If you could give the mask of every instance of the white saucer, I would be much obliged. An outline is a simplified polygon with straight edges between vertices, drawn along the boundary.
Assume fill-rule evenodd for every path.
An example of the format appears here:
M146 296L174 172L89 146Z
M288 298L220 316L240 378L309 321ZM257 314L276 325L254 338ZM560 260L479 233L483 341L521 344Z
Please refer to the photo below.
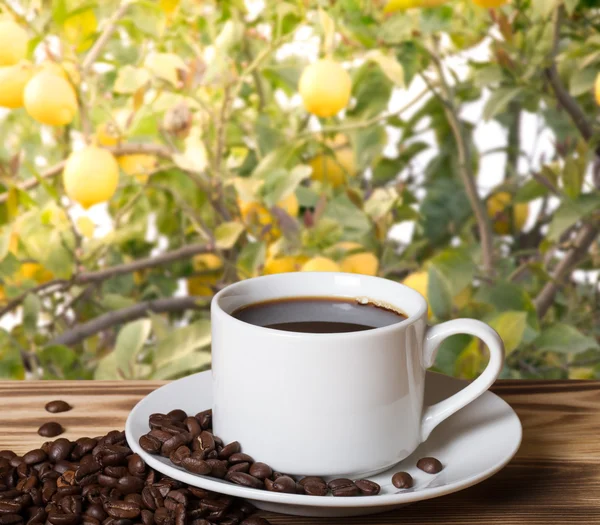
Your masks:
M391 469L370 478L381 486L381 492L378 496L340 498L285 494L242 487L222 480L191 474L173 465L165 458L149 455L141 449L138 443L140 437L149 431L148 418L151 413L166 413L177 407L191 414L210 408L212 401L210 372L203 372L170 383L149 394L134 407L126 421L126 435L131 448L143 457L147 464L162 473L188 484L217 492L247 499L260 509L286 514L305 516L336 517L362 515L387 511L406 504L452 493L479 483L502 469L517 452L522 438L522 428L518 417L508 404L493 393L488 392L441 424L413 454ZM449 396L466 385L463 381L433 373L427 373L425 400L428 405ZM426 456L437 457L444 465L444 470L436 475L429 475L416 468L417 459ZM408 490L398 490L391 483L392 474L399 471L408 471L415 479L415 486Z

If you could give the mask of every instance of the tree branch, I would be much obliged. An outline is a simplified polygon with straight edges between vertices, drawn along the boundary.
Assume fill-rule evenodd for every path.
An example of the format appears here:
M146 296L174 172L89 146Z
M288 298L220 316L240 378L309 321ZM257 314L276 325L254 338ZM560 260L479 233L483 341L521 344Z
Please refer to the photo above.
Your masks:
M132 321L146 316L148 312L159 313L174 313L199 308L198 301L206 298L198 297L173 297L171 298L157 299L140 303L133 306L110 312L97 317L87 322L79 324L71 330L63 333L52 340L48 345L57 345L74 346L93 335L116 325Z
M591 224L585 224L580 230L576 238L572 247L558 264L552 274L552 280L545 285L537 297L535 298L534 303L539 318L543 318L549 309L560 286L562 286L564 280L576 266L586 255L591 245L598 236L600 231L597 225Z
M575 240L572 248L568 251L552 273L552 280L545 285L534 301L538 317L543 318L550 307L559 288L563 283L565 278L585 256L600 232L599 225L592 223L587 223L582 226ZM566 111L584 139L589 142L594 137L594 131L592 125L577 102L564 87L558 74L555 61L560 39L560 31L563 15L563 6L556 10L554 25L554 41L551 59L553 63L545 70L545 74L559 102ZM600 156L600 147L596 152Z
M124 1L118 9L109 20L103 31L89 51L82 64L82 76L85 76L98 58L102 50L116 29L116 26L118 22L125 14L130 5L129 1Z
M32 293L40 293L56 287L56 290L50 291L63 291L74 285L83 285L101 282L110 278L149 268L160 266L191 257L195 255L214 251L214 246L210 242L205 244L194 244L190 245L152 257L150 257L100 270L75 274L70 280L60 279L56 279L39 285L26 291L8 303L5 307L0 310L0 318L20 305L27 296Z
M468 199L476 219L482 248L482 255L484 271L488 277L494 272L493 238L491 226L485 206L478 194L475 177L472 171L471 156L467 139L460 119L457 110L452 101L452 91L446 79L442 63L436 52L430 52L431 57L440 79L440 87L443 93L442 102L446 115L457 145L459 161L459 173L466 191ZM434 93L438 93L431 87Z
M89 272L85 272L75 275L72 280L73 284L86 284L100 282L110 278L129 273L166 264L191 257L198 254L210 252L214 250L214 246L210 243L206 244L196 244L185 246L181 248L152 257L137 260L130 263L123 264L100 270Z

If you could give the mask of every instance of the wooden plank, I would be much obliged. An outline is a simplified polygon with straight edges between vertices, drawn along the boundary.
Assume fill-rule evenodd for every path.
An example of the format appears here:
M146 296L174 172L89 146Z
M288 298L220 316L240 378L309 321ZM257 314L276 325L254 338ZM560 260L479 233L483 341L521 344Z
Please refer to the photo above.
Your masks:
M323 523L357 525L410 524L487 525L538 525L572 523L600 524L600 412L600 382L570 382L566 381L514 382L505 381L497 384L493 389L515 408L524 425L524 440L521 450L508 467L486 482L456 494L411 505L390 513L366 517L335 519L305 518L269 515L268 519L277 525L315 525ZM71 381L67 382L0 382L0 449L10 449L22 453L39 446L45 440L36 434L38 426L50 420L60 421L67 429L65 436L72 439L86 435L95 436L123 426L129 410L146 394L163 384L159 382L100 382ZM73 405L73 411L56 415L45 412L44 405L54 399L64 399Z

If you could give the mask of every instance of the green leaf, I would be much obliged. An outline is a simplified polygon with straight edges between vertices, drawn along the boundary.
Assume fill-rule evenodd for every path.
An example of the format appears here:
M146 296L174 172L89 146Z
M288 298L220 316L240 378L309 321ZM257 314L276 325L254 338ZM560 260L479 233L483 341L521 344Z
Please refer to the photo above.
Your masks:
M547 187L541 184L534 179L530 179L522 186L518 189L513 200L517 203L529 202L538 198L543 197L547 195L549 191Z
M442 342L439 348L433 370L441 372L448 375L454 375L456 367L456 362L459 356L469 344L473 340L471 336L464 334L458 334L449 337Z
M283 199L295 192L301 182L309 178L312 171L311 167L304 165L297 165L291 171L283 170L274 170L265 176L265 183L261 188L259 192L262 196L265 203L268 207L274 206Z
M60 26L63 24L67 17L68 13L67 0L52 0L52 17L55 23Z
M154 350L154 364L156 371L169 364L177 361L187 356L191 353L210 344L211 338L211 328L210 321L204 320L200 320L175 331L167 338L159 343Z
M585 175L585 171L580 169L580 166L577 160L570 155L565 161L565 165L561 175L563 185L565 193L572 199L576 199L580 195Z
M466 219L471 215L471 207L463 187L459 180L446 178L439 178L432 181L427 188L427 194L421 206L421 212L423 219L423 227L425 236L433 243L440 243L449 237L457 233Z
M9 334L4 330L0 330L0 379L22 380L25 379L25 367L24 367L19 348L15 345Z
M301 207L308 208L314 208L319 200L319 195L313 190L305 186L299 186L296 190L296 195L298 199L299 205Z
M366 214L353 203L346 194L341 194L327 204L323 216L335 220L342 226L344 233L344 239L351 241L359 241L365 235L371 231L371 224Z
M452 295L447 280L442 276L440 272L434 265L428 268L428 278L427 299L430 307L435 317L439 319L447 319L451 316L452 302Z
M113 351L99 361L97 366L94 372L94 380L108 380L123 379L119 375L117 370L116 356L114 351Z
M237 268L241 278L246 278L256 276L258 272L258 270L264 263L266 255L266 246L264 242L247 243L242 249L237 260Z
M497 315L490 320L488 324L497 331L504 343L506 355L510 355L520 344L525 332L527 317L527 312L511 311L507 311Z
M547 236L548 240L553 242L559 239L560 235L568 228L572 226L584 217L600 208L600 195L594 194L585 194L575 200L565 199L557 210L554 212L552 221L549 228Z
M571 76L569 86L569 90L572 96L576 97L593 92L595 82L598 72L597 67L580 70Z
M121 94L132 94L150 81L150 74L144 69L140 68L136 68L130 65L126 65L118 69L118 74L113 88L114 92Z
M574 12L579 3L580 0L564 0L564 2L565 8L569 16L573 15Z
M376 221L388 214L398 202L399 196L397 190L394 188L376 188L365 203L364 207L365 211L372 220Z
M371 166L380 155L387 142L387 135L383 127L373 125L366 129L358 131L352 135L352 139L357 165L357 171L360 172Z
M308 250L313 249L319 252L341 240L343 236L343 230L338 221L324 217L319 220L315 226L302 232L302 243Z
M576 354L584 352L588 350L599 350L600 346L594 338L585 335L573 326L561 323L558 323L543 330L540 336L533 342L539 351L550 351L567 354Z
M484 120L489 120L506 111L509 104L522 93L523 89L520 87L503 87L493 91L484 108L483 115Z
M0 232L0 261L4 260L4 258L8 255L10 246L11 237L13 232L11 227L5 226Z
M491 305L498 311L523 311L527 312L527 321L532 330L539 331L539 322L534 304L527 290L520 286L511 282L500 282L493 287L480 287L475 296L477 302L485 303Z
M211 356L210 352L201 351L203 352L193 352L170 362L156 370L151 374L150 379L160 380L173 379L196 370L207 367L211 362Z
M41 307L41 302L38 296L33 293L29 293L23 301L23 327L28 334L33 335L38 332L38 318Z
M404 72L402 65L393 56L382 53L381 50L374 50L367 53L366 58L376 63L389 80L398 87L405 87Z
M42 368L54 378L59 378L66 379L77 360L77 355L73 349L62 345L53 345L42 348L37 354Z
M104 293L100 301L101 306L108 310L117 310L135 305L137 303L134 299L117 294L111 293Z
M245 227L241 222L231 221L219 225L215 230L215 234L216 247L220 249L227 250L233 247L245 229Z
M143 319L126 324L120 331L117 337L114 351L116 368L120 370L125 377L132 377L133 366L136 362L136 358L150 334L152 325L150 319Z
M446 289L452 298L453 297L463 291L465 287L471 284L474 278L476 267L472 259L466 250L458 248L448 248L429 260L428 264L430 270L435 268L438 278L443 280Z
M474 73L474 79L475 85L482 87L486 87L491 85L495 85L501 83L504 79L504 72L502 68L497 64L486 64L485 66L476 69Z
M265 177L268 173L279 168L286 167L289 162L302 144L291 142L284 145L272 151L265 156L254 170L250 176L254 179L266 178Z
M371 62L366 62L353 76L353 95L356 100L355 107L348 111L348 116L357 118L366 119L378 114L387 109L392 90L392 84L380 68Z
M534 15L541 18L547 18L559 4L561 0L531 0L531 7Z

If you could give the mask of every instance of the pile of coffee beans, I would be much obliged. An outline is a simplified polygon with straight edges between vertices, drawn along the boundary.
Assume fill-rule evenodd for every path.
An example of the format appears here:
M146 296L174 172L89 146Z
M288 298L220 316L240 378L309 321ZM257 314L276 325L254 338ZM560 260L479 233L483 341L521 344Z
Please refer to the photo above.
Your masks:
M235 484L247 487L283 493L323 496L349 497L363 495L377 495L380 491L380 486L369 480L360 480L354 481L346 478L333 480L328 483L320 477L310 476L297 481L290 476L275 471L267 464L255 461L252 457L242 452L240 442L225 443L212 433L212 410L207 410L190 417L181 410L174 410L166 414L152 414L149 419L150 432L140 438L139 443L144 451L167 458L174 464L192 473L223 479Z
M253 515L255 510L252 505L239 499L190 486L163 475L147 466L140 456L133 453L126 441L124 432L115 430L102 437L77 439L74 443L64 437L44 443L40 449L32 450L21 457L10 451L0 451L0 525L208 525L216 523L223 525L270 525L266 519Z

